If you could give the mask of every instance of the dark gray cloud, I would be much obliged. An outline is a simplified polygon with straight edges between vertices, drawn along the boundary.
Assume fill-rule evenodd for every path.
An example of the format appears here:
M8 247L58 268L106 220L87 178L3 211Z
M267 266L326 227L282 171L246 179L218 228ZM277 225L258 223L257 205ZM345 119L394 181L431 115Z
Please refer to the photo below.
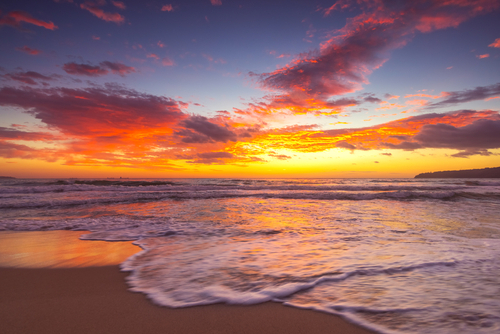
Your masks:
M179 125L185 128L175 132L176 135L182 137L182 141L186 143L205 143L220 142L237 141L237 135L226 127L213 123L206 117L194 115L182 121Z
M500 120L479 119L471 124L461 127L456 127L446 124L429 124L424 126L418 134L414 136L414 140L418 141L422 146L432 148L450 148L462 150L477 149L483 149L500 148Z
M456 104L469 102L471 101L482 100L499 95L500 95L500 83L499 83L488 86L480 86L473 89L469 89L461 91L447 92L447 96L442 100L438 102L434 103L429 106L430 108Z

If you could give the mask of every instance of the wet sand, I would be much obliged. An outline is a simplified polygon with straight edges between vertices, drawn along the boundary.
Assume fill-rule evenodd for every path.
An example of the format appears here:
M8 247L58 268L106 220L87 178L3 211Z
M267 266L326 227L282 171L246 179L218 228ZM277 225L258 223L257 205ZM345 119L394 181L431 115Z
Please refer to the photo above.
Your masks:
M155 305L143 294L129 292L125 279L128 273L120 272L118 265L80 267L82 263L77 261L79 267L73 268L0 268L0 314L2 333L175 333L276 333L302 333L307 334L320 333L359 334L371 332L347 322L339 317L309 310L303 310L285 306L278 303L267 303L249 306L224 305L220 304L178 309L172 309ZM92 241L84 241L78 240L77 243L92 244ZM84 263L93 263L88 257Z

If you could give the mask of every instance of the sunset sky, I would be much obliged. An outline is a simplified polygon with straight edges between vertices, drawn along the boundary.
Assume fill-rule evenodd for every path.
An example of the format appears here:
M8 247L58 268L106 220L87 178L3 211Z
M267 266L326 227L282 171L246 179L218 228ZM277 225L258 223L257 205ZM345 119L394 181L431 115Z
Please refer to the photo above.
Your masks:
M411 177L422 172L500 166L500 0L437 0L391 1L387 0L329 1L182 0L106 1L57 0L31 1L1 1L0 12L0 175L19 177L335 177Z

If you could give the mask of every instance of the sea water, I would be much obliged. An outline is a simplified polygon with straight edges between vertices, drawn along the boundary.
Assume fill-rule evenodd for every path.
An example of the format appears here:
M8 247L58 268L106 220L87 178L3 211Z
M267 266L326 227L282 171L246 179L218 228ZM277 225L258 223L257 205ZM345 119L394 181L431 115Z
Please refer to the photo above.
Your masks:
M81 239L111 241L134 240L143 250L121 263L122 270L131 272L128 279L131 290L144 293L158 304L173 307L183 307L216 303L253 304L269 301L341 315L351 321L382 333L500 333L500 180L490 179L157 179L60 179L10 179L0 181L0 230L14 231L73 230L91 231Z

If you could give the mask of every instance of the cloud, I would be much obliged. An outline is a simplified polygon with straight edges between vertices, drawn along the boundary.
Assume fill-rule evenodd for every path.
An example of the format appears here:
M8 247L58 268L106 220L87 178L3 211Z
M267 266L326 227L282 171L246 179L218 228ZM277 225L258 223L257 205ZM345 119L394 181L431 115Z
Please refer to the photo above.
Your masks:
M490 55L488 54L484 54L482 55L477 55L476 57L480 59L488 58Z
M286 155L282 154L278 154L272 153L267 155L269 155L269 156L279 160L287 160L292 158L293 157Z
M116 85L108 84L107 85L81 89L57 88L38 89L5 87L0 89L0 105L18 107L23 109L50 127L56 128L67 135L94 138L94 136L108 136L113 135L124 136L135 131L160 129L186 117L180 110L179 102L168 98L142 93Z
M466 149L466 150L458 152L458 153L451 155L452 157L467 158L473 155L489 156L494 154L485 149L473 150L475 149Z
M0 127L0 140L16 140L37 141L41 141L52 140L56 138L55 136L47 133L35 132L22 131L15 129Z
M22 11L13 11L0 18L0 25L8 25L21 30L22 29L21 22L25 22L41 27L51 30L54 30L58 28L52 21L47 22L37 19L33 18L30 14Z
M119 1L112 1L114 0L111 1L114 6L120 9L124 10L126 9L126 5L123 2Z
M490 47L500 48L500 38L496 38L494 42L488 45Z
M16 47L16 50L24 52L31 55L37 55L43 52L41 51L36 49L32 49L27 46L25 46L21 48L20 47Z
M222 5L222 1L220 0L210 0L211 4L214 6L218 6Z
M462 103L466 103L472 101L479 100L483 100L500 94L500 83L499 83L488 86L479 86L473 89L469 89L461 91L447 92L443 95L445 99L436 103L431 104L430 107L438 107Z
M432 148L452 148L462 150L500 148L500 120L479 119L470 124L461 127L457 127L447 124L431 124L423 126L419 133L413 139L420 143L422 146Z
M135 68L133 67L127 66L121 63L105 61L100 63L101 66L109 69L113 74L117 74L121 76L135 72Z
M34 71L29 71L25 72L20 72L8 73L2 76L5 78L13 80L24 83L25 84L32 85L36 85L39 83L35 80L42 80L49 81L53 80L58 77L57 75L47 76L46 76Z
M162 65L165 66L174 66L175 64L175 62L171 59L167 57L166 57L162 59Z
M389 94L387 93L383 96L387 99L399 99L400 96Z
M113 22L117 24L121 24L125 22L125 18L121 15L118 13L111 13L105 12L97 6L101 5L100 4L96 4L92 2L87 2L80 4L81 8L86 10L93 14L95 16L107 22Z
M161 11L165 11L169 12L174 11L174 9L172 5L173 4L167 4L163 6L162 5Z
M63 70L69 74L76 75L81 75L94 77L106 75L110 72L122 76L135 72L135 68L116 62L102 61L99 66L94 66L86 64L78 64L73 62L67 63L63 65Z
M159 56L153 53L149 54L145 57L149 58L153 58L157 60L159 59Z
M93 77L105 75L109 73L109 71L99 66L95 66L84 64L79 64L72 62L71 63L67 63L63 65L63 69L66 73L74 75L82 75L91 76Z
M191 163L204 164L225 164L226 162L225 160L234 158L236 157L232 154L228 152L208 152L204 153L199 153L197 154L197 158L190 162Z
M497 128L482 121L490 121L496 124L500 121L500 114L496 111L487 110L483 111L461 110L442 114L433 113L410 117L370 127L323 130L296 127L261 131L249 141L253 154L265 154L271 150L286 149L302 153L321 152L335 148L339 148L352 151L357 150L375 150L388 149L413 150L428 148L444 148L464 150L468 147L476 149L488 149L497 144L486 144L486 137L493 136ZM429 131L437 129L443 125L450 126L459 130L461 135L469 137L484 130L484 136L478 136L476 144L464 145L455 140L448 140L444 137L434 143L430 139L434 133ZM236 143L232 146L225 148L233 153L235 148L245 144ZM436 125L436 128L425 126ZM243 150L240 154L249 153Z
M176 135L180 137L183 142L188 143L205 143L220 142L237 141L237 135L226 126L213 123L207 117L194 115L185 120L180 123L184 129L177 131Z
M40 159L48 161L63 160L68 165L116 166L138 168L179 169L176 165L169 162L163 150L163 146L171 146L169 138L172 134L172 128L187 116L181 111L181 102L169 98L142 93L114 84L79 89L61 88L47 88L43 89L6 87L0 88L0 106L20 108L37 119L53 132L60 132L59 138L52 138L48 135L10 130L0 129L0 155L7 157L16 157L30 159ZM52 139L53 149L43 149L7 142L11 140L42 140Z
M428 1L422 0L408 2L386 1L357 1L362 13L348 20L343 28L329 32L329 38L321 45L320 49L300 54L289 64L272 72L259 74L249 73L256 78L263 89L273 92L277 100L289 99L304 104L308 101L314 102L315 108L311 108L311 113L318 113L319 108L328 108L326 104L332 96L350 93L361 89L363 84L368 84L367 76L375 70L383 65L393 50L405 46L417 32L425 33L450 27L456 27L461 23L475 16L489 12L500 7L500 2L493 0ZM353 1L339 0L324 13L328 14L334 10L343 10L357 4ZM275 103L268 103L268 108L273 108Z

